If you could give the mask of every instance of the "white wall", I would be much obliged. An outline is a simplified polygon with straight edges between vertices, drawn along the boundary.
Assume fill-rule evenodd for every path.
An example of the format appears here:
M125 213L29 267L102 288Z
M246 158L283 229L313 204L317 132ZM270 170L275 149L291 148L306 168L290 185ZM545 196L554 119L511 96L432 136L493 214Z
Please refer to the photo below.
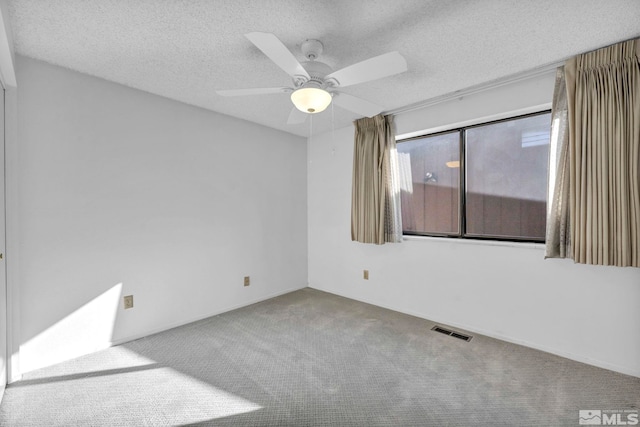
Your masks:
M306 139L210 112L37 61L18 56L18 145L11 148L9 183L18 199L8 207L15 251L13 285L20 289L20 360L22 373L131 339L307 286ZM123 310L121 296L134 294L134 309ZM243 287L244 275L251 275L251 286Z
M309 285L315 288L411 314L456 327L536 348L631 375L640 376L640 269L577 265L567 260L545 260L542 244L495 244L432 238L412 238L400 244L366 245L350 241L350 207L353 140L352 127L314 137L310 143L308 188L309 236ZM553 89L553 72L397 116L398 133L409 133L422 129L440 130L479 119L486 120L539 109L549 105ZM370 281L362 280L362 269L370 270Z

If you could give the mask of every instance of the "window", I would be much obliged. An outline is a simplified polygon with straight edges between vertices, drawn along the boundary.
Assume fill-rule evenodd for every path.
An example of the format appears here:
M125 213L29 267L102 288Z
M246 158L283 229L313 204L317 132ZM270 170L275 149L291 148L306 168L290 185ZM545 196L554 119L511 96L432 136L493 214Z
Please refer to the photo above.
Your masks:
M547 167L550 132L550 114L545 112L399 141L397 145L401 174L403 233L408 234L508 240L545 241Z

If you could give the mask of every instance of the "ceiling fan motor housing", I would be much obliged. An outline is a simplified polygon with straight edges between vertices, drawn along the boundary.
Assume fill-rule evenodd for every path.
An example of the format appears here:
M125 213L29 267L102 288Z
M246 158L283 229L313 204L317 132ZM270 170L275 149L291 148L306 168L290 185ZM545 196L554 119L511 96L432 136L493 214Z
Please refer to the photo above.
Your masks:
M299 86L304 86L309 83L314 82L323 87L334 86L329 82L325 81L325 76L331 73L332 71L331 67L324 63L319 61L309 61L301 63L310 76L310 80Z
M303 54L308 60L301 64L305 69L309 75L310 79L304 79L294 78L294 84L296 88L307 87L315 87L325 89L332 87L337 86L337 82L330 80L325 80L325 77L329 74L333 72L333 70L329 65L317 60L323 51L323 45L320 41L313 39L307 39L302 43L301 48Z

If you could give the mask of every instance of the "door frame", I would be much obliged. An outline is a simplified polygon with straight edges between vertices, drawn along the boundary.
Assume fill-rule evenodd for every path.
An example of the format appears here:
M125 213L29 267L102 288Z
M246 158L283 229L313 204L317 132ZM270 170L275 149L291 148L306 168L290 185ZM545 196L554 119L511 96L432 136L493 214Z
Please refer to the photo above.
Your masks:
M15 70L15 58L13 38L10 24L7 1L0 0L0 84L5 91L4 114L4 183L4 224L0 224L5 229L5 245L3 249L4 257L2 261L4 267L6 286L6 348L7 381L10 383L19 380L21 376L19 365L20 333L19 314L19 282L15 276L17 272L14 262L18 259L17 250L17 218L12 213L12 207L16 205L18 187L15 178L15 168L17 160L17 85ZM8 251L11 256L7 256Z

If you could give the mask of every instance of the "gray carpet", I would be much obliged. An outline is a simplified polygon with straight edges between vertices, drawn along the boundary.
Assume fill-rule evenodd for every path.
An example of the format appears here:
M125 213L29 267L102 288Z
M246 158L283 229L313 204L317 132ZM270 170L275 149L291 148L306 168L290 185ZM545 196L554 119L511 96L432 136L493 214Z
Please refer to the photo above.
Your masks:
M262 426L577 426L580 409L637 410L640 406L640 378L622 375L523 347L476 335L469 343L430 330L434 323L308 288L25 375L23 380L8 387L0 409L0 426L175 426L179 425Z

